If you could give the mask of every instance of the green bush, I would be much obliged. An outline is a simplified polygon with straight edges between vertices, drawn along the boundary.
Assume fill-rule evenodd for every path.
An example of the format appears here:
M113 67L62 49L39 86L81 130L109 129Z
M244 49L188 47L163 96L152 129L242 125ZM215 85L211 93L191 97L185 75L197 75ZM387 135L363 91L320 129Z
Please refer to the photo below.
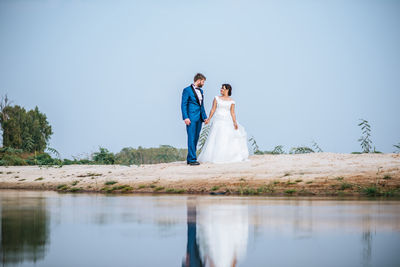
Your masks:
M178 149L171 146L166 145L162 145L157 148L143 148L139 146L137 149L129 147L130 148L123 148L120 152L115 155L115 163L125 165L131 165L152 164L172 162L178 161L182 161L186 159L187 149Z
M108 151L108 149L101 147L99 147L99 152L97 152L93 153L93 159L96 164L104 164L108 165L116 163L115 162L115 158L114 154Z
M11 154L4 154L0 160L0 165L3 166L18 166L27 165L27 162L22 158L17 155Z
M59 159L52 158L48 153L42 153L40 154L31 156L25 161L30 165L62 165L63 162Z
M315 153L313 152L315 151L310 148L305 146L300 146L302 147L295 147L291 148L291 151L290 149L289 154L300 154L311 153Z

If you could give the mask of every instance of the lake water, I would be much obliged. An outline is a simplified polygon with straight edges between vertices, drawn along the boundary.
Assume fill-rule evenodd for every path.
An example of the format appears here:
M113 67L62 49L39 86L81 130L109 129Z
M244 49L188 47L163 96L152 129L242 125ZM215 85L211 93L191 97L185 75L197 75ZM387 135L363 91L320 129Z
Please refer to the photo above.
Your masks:
M0 255L2 266L144 266L347 266L400 266L400 200L310 198L244 197L214 196L148 195L65 194L52 192L0 190L1 232Z

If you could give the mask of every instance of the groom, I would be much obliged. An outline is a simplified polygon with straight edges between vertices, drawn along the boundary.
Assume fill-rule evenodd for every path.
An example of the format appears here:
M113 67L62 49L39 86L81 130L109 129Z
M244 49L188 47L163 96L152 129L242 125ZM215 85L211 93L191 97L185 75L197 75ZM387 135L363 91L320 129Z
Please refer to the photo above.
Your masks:
M197 161L196 154L196 149L202 124L207 118L207 116L204 107L204 99L203 90L201 89L204 85L206 78L203 74L199 73L194 76L194 83L187 87L183 89L181 105L182 117L185 123L188 137L188 147L187 164L192 166L201 164Z

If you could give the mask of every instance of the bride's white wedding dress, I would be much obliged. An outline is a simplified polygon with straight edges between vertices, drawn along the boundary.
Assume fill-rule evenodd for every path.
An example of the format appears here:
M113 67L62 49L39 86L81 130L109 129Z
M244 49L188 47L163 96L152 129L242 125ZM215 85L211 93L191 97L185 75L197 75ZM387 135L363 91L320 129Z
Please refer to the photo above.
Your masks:
M234 262L239 262L245 258L247 248L249 227L248 224L248 210L246 205L233 203L229 204L211 204L199 205L197 211L197 228L196 239L199 246L199 251L205 267L211 266L218 267L232 267Z
M230 111L231 105L236 103L234 100L224 100L216 96L217 107L213 116L208 137L198 158L198 162L228 163L248 160L249 153L247 143L247 134L243 126L238 123L238 130L235 129Z

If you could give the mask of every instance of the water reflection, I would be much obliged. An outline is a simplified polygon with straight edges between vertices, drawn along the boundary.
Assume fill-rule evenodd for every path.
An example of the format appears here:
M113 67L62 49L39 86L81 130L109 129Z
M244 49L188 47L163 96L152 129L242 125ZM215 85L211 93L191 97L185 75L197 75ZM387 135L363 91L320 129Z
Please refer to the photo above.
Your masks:
M189 199L187 203L187 237L186 256L183 263L182 262L182 267L195 267L204 266L204 265L201 259L199 248L197 241L197 210L196 206L195 199Z
M40 198L22 199L20 198L1 198L1 245L0 249L1 253L1 261L3 266L7 264L14 264L21 263L25 261L36 262L39 260L44 259L48 245L49 235L49 217L46 211L46 198Z
M352 200L292 198L236 197L149 195L60 194L53 192L35 192L11 190L0 190L1 239L0 260L3 266L58 266L169 266L223 266L325 266L400 266L400 202L387 200Z
M248 207L239 203L221 204L223 203L204 203L197 201L197 198L189 198L187 202L187 245L186 258L182 266L189 267L199 266L224 267L232 267L237 266L238 261L244 258L246 253L249 227L248 222Z

